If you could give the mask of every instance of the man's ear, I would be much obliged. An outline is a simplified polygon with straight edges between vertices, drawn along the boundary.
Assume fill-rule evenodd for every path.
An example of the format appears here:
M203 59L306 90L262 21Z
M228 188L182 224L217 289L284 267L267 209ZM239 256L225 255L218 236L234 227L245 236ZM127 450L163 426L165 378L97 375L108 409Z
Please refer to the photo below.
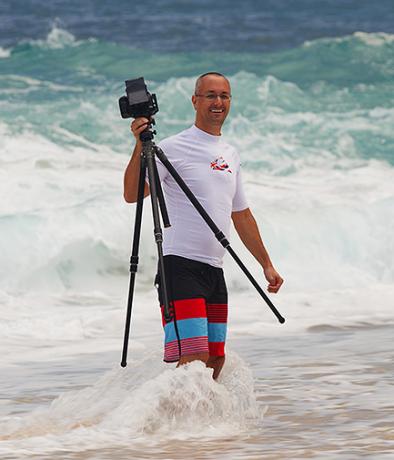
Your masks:
M196 111L196 105L197 99L195 95L194 96L193 94L191 100L194 108Z

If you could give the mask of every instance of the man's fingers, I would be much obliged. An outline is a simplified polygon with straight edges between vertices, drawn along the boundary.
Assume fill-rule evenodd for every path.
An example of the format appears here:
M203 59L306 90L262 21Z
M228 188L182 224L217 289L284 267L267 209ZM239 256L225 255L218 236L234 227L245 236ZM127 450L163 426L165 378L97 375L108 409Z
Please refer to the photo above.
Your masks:
M278 292L279 289L283 283L283 279L279 277L280 278L274 278L270 280L270 284L268 286L268 292L274 293Z
M275 278L277 277L272 277L272 278L268 280L270 286L274 286L279 285L283 283L283 280L279 277Z
M149 121L150 120L145 117L139 117L135 119L134 119L132 123L132 125L136 125L137 126L148 123Z
M278 292L278 291L280 288L282 283L275 285L269 285L268 288L268 292L272 292L274 293Z
M141 122L137 124L132 124L131 127L132 132L138 132L143 129L145 129L148 124L148 122L141 123Z
M149 123L145 123L141 125L136 128L133 132L137 134L140 134L143 130L147 128L148 124Z
M134 120L133 121L131 124L131 130L135 136L139 134L148 126L149 122L149 120L145 118L141 117Z

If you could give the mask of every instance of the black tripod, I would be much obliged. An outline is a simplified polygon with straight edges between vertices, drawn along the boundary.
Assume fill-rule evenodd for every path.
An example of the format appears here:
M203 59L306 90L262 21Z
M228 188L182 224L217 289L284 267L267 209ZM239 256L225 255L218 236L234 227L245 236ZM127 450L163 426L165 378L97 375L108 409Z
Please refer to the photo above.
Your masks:
M154 228L155 241L157 245L162 294L164 306L164 318L167 323L172 319L168 297L162 246L163 239L159 213L159 205L165 228L170 225L154 156L157 156L179 186L207 224L213 232L220 243L229 252L275 315L280 323L284 323L285 321L273 304L232 248L225 236L210 217L180 176L169 161L163 152L153 141L154 133L149 127L139 135L142 142L142 148L137 202L132 249L132 254L130 260L130 276L128 302L124 338L121 366L126 368L127 362L127 356L135 278L139 260L138 256L141 228L146 171L148 171Z

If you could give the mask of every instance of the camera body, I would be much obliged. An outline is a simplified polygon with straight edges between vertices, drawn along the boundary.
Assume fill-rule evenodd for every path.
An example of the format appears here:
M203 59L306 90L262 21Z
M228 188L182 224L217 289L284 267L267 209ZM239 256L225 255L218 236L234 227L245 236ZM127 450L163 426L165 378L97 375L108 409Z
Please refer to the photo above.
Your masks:
M148 91L143 77L125 81L126 89L126 96L121 97L119 100L119 106L122 118L136 118L141 117L150 118L159 111L156 96L155 94L150 94Z

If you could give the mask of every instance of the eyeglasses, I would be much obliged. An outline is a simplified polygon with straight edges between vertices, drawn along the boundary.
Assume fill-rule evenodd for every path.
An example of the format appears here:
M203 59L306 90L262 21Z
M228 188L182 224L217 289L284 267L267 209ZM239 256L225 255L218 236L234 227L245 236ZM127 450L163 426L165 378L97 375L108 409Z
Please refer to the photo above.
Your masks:
M229 94L221 94L209 93L207 94L195 94L196 97L202 97L210 101L216 100L218 97L224 102L226 102L230 100L232 96Z

